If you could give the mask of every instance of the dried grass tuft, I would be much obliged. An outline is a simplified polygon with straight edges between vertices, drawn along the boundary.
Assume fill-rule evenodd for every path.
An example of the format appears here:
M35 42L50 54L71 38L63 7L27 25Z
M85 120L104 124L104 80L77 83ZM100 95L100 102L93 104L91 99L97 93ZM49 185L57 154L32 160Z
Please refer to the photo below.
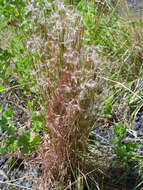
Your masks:
M45 22L41 22L40 17L38 18L36 32L31 35L31 43L35 47L32 49L40 49L40 58L35 70L34 75L36 78L40 91L41 96L44 101L44 108L47 130L48 128L48 135L44 137L44 142L42 147L41 160L43 166L44 180L44 184L45 188L52 188L54 183L55 182L59 182L62 187L70 184L75 179L77 172L77 167L84 169L84 160L83 155L87 150L87 138L92 127L95 114L95 98L94 93L96 86L97 58L94 47L90 48L85 46L83 43L83 38L84 32L83 28L82 17L72 10L68 9L61 1L57 1L54 5L54 9L57 10L48 17L48 24L45 17Z

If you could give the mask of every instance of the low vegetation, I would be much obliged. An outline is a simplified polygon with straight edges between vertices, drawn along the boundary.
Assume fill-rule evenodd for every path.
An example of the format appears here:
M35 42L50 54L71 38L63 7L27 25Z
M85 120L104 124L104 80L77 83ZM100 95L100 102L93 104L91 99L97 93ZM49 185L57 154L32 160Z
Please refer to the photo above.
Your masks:
M134 179L135 181L131 189L141 189L142 185L142 173L143 167L142 148L142 135L138 136L137 132L134 128L136 118L142 109L143 99L143 83L142 79L143 73L142 67L143 55L143 24L141 14L137 16L129 8L126 1L118 1L116 4L109 1L64 0L64 1L57 0L53 1L47 0L18 0L8 1L0 1L0 105L0 156L10 155L10 166L16 158L21 159L26 162L32 160L36 166L40 164L41 174L37 183L40 189L109 189L109 182L112 187L112 181L108 182L106 172L114 179L121 177L122 169L126 172L131 169L137 168L137 173ZM117 184L117 189L122 189L122 183ZM18 109L22 109L22 116L19 112ZM112 172L113 167L115 171Z

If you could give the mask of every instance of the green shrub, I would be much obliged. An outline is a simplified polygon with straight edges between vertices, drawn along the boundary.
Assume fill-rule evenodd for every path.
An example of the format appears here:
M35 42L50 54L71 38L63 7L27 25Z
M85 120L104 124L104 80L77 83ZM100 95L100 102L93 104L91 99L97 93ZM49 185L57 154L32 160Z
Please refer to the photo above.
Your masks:
M115 154L118 156L121 162L128 164L134 160L136 159L136 151L139 147L139 144L131 142L124 142L126 133L126 129L123 124L122 122L115 124L114 130L115 136L113 137L114 147Z
M1 112L0 125L0 132L4 134L2 140L0 150L0 154L13 153L17 151L18 150L20 150L23 155L30 153L33 150L40 144L40 139L39 135L32 133L29 131L28 130L24 131L24 130L19 134L18 128L17 130L11 121L13 112L12 108L9 108L4 111L3 110L3 109L1 105L0 114Z

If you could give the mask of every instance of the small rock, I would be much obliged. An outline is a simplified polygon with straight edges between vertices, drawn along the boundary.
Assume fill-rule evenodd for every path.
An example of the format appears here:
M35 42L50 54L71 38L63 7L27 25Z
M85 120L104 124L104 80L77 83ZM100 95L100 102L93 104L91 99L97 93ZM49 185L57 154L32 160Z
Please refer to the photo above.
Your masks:
M140 126L136 121L134 124L134 130L138 130L140 127Z
M8 179L8 177L4 171L2 170L0 170L0 181L3 181L4 179Z
M24 180L23 186L26 188L31 188L32 186L32 180L30 179L25 181Z
M132 133L127 131L126 133L126 137L133 139L135 137Z
M143 137L143 131L141 130L139 130L137 134L137 136L141 137L142 135Z
M8 170L8 165L9 164L5 163L2 168L4 172L7 172Z

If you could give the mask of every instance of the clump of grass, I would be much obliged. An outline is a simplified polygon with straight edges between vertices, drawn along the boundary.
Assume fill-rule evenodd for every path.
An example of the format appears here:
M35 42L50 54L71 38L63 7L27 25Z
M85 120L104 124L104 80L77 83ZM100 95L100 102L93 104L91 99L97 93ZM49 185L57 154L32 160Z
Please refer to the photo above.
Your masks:
M126 1L118 1L114 3L109 4L105 1L101 2L95 2L91 1L87 2L83 0L78 4L78 9L83 16L83 20L85 31L85 39L86 43L95 45L100 47L100 51L102 55L106 59L111 61L110 65L108 69L108 73L105 73L113 79L121 80L121 82L125 81L132 81L134 76L138 79L138 74L141 67L141 57L142 47L141 43L142 39L142 23L141 18L136 17L136 15L129 8Z
M45 38L44 46L41 46L42 59L39 65L40 75L48 84L40 83L41 87L41 94L44 92L45 114L49 133L48 140L45 144L48 149L44 154L44 167L45 177L47 174L55 181L60 181L60 184L65 185L76 179L76 167L83 170L82 157L81 155L87 151L87 144L86 142L96 116L95 115L95 97L96 95L95 90L97 87L97 80L96 76L97 72L94 62L92 59L92 51L88 55L88 50L84 47L83 38L84 35L86 41L86 35L84 29L88 32L90 28L86 28L83 24L80 16L76 14L73 18L74 13L66 9L60 5L58 11L54 15L55 22L52 22L52 27L48 28L45 23L41 25ZM133 68L132 60L135 58L139 64L138 54L135 50L132 41L132 36L130 31L131 25L124 20L120 19L120 23L114 20L114 28L109 21L110 30L104 28L102 23L105 23L105 13L100 13L100 21L97 25L95 21L91 34L96 31L95 40L95 44L101 45L106 52L114 51L108 57L108 59L114 60L114 64L110 64L108 70L110 72L105 72L107 78L121 81L130 82L132 79L131 73L135 72L137 77L138 64ZM110 81L109 87L113 92L116 104L118 105L118 101L121 95L118 88ZM127 122L127 118L123 118L122 116L118 116L122 109L128 110L128 101L123 105L125 106L118 107L119 114L115 113L117 120ZM129 98L128 94L129 90L124 89L120 91L125 94L126 98ZM99 38L100 32L107 34L102 38L102 42ZM89 4L91 11L94 4ZM94 40L93 36L90 36L90 40ZM90 14L95 14L95 12L90 11ZM102 72L100 69L100 75L98 79L100 78ZM103 95L105 91L99 91ZM115 104L115 109L113 108L112 114L116 108L117 108ZM120 35L118 39L114 36ZM98 82L99 85L100 80Z
M53 6L54 11L48 19L48 23L46 23L46 16L45 21L38 19L36 33L31 35L31 39L35 39L34 44L32 40L32 46L36 46L40 49L39 56L39 62L35 66L35 74L40 91L39 91L43 100L46 123L47 123L48 135L44 137L43 150L41 154L45 184L45 189L48 185L49 189L57 180L62 187L69 184L75 180L80 170L84 171L84 159L83 154L87 153L87 138L92 127L95 115L95 100L94 91L96 88L96 77L95 73L97 69L95 53L95 48L90 48L83 43L84 30L83 28L82 17L66 7L62 2L58 1ZM50 180L47 182L47 177Z
M43 168L44 187L49 189L53 187L62 189L66 186L72 189L72 187L79 189L83 178L88 189L89 189L84 173L86 163L85 156L89 158L88 149L90 148L90 155L93 162L98 167L98 158L99 151L97 151L96 141L93 136L96 133L92 133L88 143L93 142L91 146L86 143L92 128L100 125L97 120L99 118L102 126L106 126L111 125L115 122L123 121L123 123L130 127L130 102L136 98L140 98L142 94L141 89L136 92L138 79L142 76L142 20L138 20L131 16L125 18L118 15L114 6L119 5L119 2L112 7L104 1L92 1L81 0L77 8L70 6L70 8L64 6L63 1L58 0L56 1L30 1L27 7L26 18L25 23L20 25L27 32L21 33L18 37L18 48L23 42L22 53L26 57L24 69L23 56L17 56L17 63L20 69L15 71L19 78L22 74L26 82L30 79L27 76L27 70L33 68L32 75L34 77L33 84L37 84L36 88L40 91L36 94L40 95L46 123L46 129L43 135L43 143L41 149L40 158ZM95 50L100 50L100 55L111 62L106 63L102 62L98 63L98 58ZM103 166L106 154L99 155L101 159L100 162ZM19 47L17 55L21 55L21 51ZM69 1L72 5L75 1ZM129 9L126 13L130 13Z

